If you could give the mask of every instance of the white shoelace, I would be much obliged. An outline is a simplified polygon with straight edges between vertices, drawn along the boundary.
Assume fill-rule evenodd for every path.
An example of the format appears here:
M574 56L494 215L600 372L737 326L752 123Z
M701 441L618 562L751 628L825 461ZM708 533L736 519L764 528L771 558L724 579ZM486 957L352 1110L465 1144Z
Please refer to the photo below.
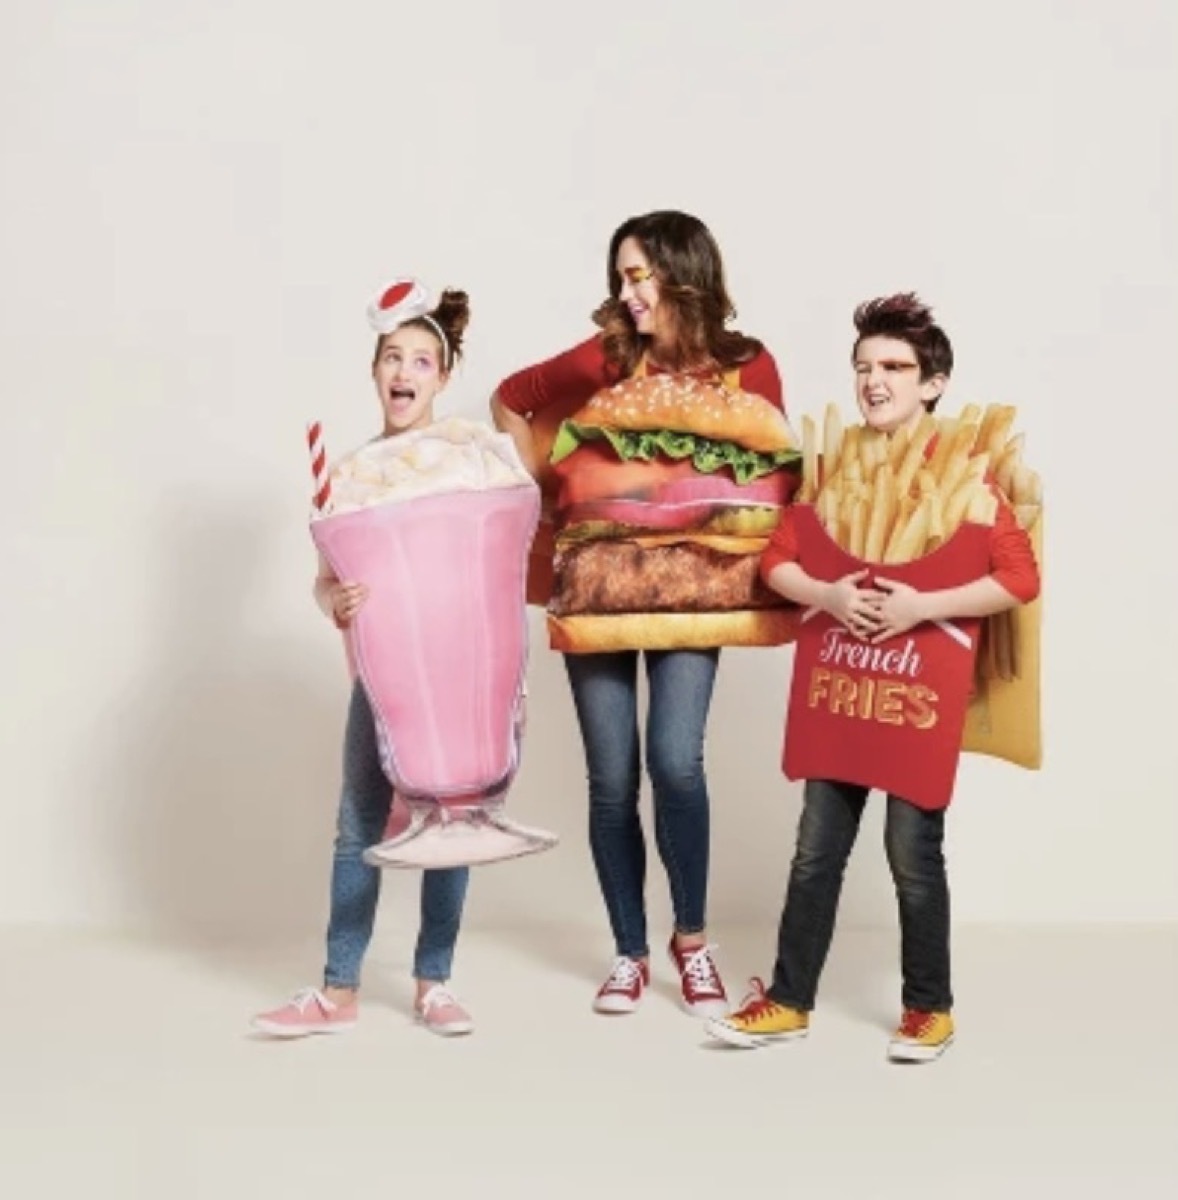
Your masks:
M683 973L687 976L695 991L702 993L709 993L723 997L723 988L711 953L716 947L706 944L686 954L683 959Z
M301 990L294 995L288 1003L298 1011L303 1014L312 1003L316 1003L326 1012L334 1011L336 1006L320 991L312 986Z
M420 1002L422 1015L428 1014L433 1008L449 1004L461 1008L456 996L442 984L435 984L425 993Z
M629 989L634 982L641 979L641 972L638 964L635 960L625 957L618 957L615 961L605 985L605 989Z

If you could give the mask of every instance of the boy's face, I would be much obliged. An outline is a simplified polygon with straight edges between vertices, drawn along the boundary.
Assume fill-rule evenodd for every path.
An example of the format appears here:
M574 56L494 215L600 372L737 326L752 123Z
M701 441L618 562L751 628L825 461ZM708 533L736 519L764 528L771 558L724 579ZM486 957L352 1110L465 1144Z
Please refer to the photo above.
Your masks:
M857 403L864 422L871 428L889 434L918 422L925 410L924 405L939 397L948 381L944 375L934 375L922 382L917 354L906 341L883 336L863 338L855 352L854 363Z
M407 326L398 329L384 338L373 369L373 377L385 418L385 435L391 435L423 427L433 422L433 400L445 385L448 377L442 369L440 360L441 348L436 336L421 327Z

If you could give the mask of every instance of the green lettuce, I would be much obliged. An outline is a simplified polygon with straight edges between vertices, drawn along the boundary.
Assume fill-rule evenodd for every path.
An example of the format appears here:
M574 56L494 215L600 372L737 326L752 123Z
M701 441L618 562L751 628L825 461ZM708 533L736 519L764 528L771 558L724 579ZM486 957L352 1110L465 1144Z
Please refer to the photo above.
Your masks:
M713 440L702 436L670 430L634 431L583 425L566 419L562 424L554 440L550 461L555 465L588 441L607 440L622 460L638 459L648 461L661 454L673 459L691 458L695 469L703 473L713 473L725 467L729 468L738 483L746 484L785 466L796 464L801 458L800 450L788 449L768 454L743 448L730 441Z

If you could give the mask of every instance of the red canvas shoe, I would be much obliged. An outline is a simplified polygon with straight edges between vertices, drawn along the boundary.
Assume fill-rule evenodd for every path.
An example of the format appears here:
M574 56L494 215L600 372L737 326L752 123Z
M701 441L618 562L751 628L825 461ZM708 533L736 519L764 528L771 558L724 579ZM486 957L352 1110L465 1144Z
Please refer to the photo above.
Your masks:
M593 1004L594 1011L607 1014L622 1014L635 1012L649 983L649 967L645 962L620 955L615 960L609 976L596 995Z
M708 945L686 948L679 948L673 937L668 948L670 956L680 975L682 1002L685 1009L694 1016L705 1018L721 1018L729 1013L729 1005L726 993L713 957L714 946Z

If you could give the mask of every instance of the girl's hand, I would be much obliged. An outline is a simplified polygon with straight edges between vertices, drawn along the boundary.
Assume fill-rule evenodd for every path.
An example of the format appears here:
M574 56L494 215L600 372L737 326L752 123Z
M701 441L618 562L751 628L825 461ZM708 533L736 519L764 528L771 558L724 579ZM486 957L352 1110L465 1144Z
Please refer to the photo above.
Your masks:
M925 595L909 585L877 576L875 582L880 598L875 605L875 627L871 642L877 643L906 632L927 619Z
M845 576L828 585L824 609L853 635L866 640L878 631L878 604L885 598L884 593L868 588L859 588L859 583L870 573L866 568Z
M368 597L368 588L360 583L341 581L332 586L330 591L331 609L336 622L341 627L347 627Z

